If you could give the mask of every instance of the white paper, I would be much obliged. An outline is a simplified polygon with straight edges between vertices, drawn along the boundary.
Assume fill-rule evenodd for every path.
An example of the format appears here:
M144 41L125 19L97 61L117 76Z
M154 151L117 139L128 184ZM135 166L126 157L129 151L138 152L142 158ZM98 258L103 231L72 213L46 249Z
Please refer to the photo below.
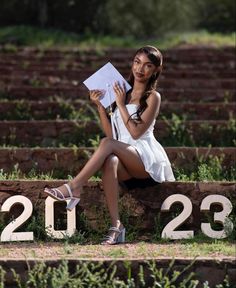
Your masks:
M126 92L132 88L129 84L118 71L109 61L107 64L106 64L98 70L83 82L88 89L91 90L100 90L104 91L104 93L100 100L101 104L106 108L110 105L115 101L115 94L113 88L115 82L119 82L119 83L123 88L123 82L125 85Z

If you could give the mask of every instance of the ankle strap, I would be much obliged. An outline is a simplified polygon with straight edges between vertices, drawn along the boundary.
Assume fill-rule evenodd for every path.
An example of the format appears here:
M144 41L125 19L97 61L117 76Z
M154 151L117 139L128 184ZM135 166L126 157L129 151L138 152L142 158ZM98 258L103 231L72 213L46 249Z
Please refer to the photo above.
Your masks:
M115 227L111 227L110 226L109 231L112 231L120 233L121 231L119 228Z

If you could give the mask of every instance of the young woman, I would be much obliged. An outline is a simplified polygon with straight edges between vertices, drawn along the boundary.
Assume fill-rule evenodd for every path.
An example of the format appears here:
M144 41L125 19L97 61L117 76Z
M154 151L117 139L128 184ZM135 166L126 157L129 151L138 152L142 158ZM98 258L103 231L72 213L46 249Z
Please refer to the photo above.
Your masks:
M118 194L119 182L134 178L144 179L151 178L160 183L164 181L175 181L170 162L163 148L154 137L153 132L156 117L158 116L161 100L160 94L156 91L157 85L157 81L162 69L162 55L159 50L152 46L146 46L139 49L135 54L129 79L132 89L126 93L122 83L115 83L113 87L116 97L112 119L115 129L115 134L105 109L101 104L99 100L102 95L102 91L96 90L90 91L90 98L92 102L96 104L100 118L101 124L106 137L102 139L98 148L91 158L75 178L68 183L53 189L46 188L44 192L56 199L61 201L70 200L67 209L72 210L79 201L81 188L94 173L101 169L103 186L105 192L106 200L111 219L112 226L102 243L110 245L124 242L125 236L125 229L120 221L118 206Z

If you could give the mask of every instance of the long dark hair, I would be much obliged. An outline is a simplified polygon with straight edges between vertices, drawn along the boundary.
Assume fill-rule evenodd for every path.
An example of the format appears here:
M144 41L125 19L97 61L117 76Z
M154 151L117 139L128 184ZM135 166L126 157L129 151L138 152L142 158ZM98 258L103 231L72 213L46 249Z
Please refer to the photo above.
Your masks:
M135 56L142 53L146 54L148 58L156 67L160 67L156 73L151 76L147 84L144 92L140 99L140 104L138 108L136 113L137 115L137 120L141 120L141 115L145 110L147 108L147 104L146 100L147 100L151 93L157 89L158 79L161 73L162 69L163 57L160 51L156 48L152 46L144 46L136 51L136 52L134 56L135 59ZM128 81L133 88L134 80L134 76L132 72L131 70L131 72ZM132 92L132 91L133 90L129 91Z
M158 79L160 75L162 70L162 66L163 58L161 53L157 48L148 45L138 49L134 55L133 59L139 54L143 53L147 55L148 59L157 67L160 67L156 73L151 76L147 84L144 92L140 99L140 104L137 110L137 112L135 112L137 120L141 122L141 115L145 110L147 107L147 103L146 101L151 93L157 89ZM129 84L133 87L134 83L134 76L131 69L131 72L128 79ZM113 110L114 111L116 107L116 103L114 103L113 108L112 106ZM128 93L132 93L132 88L128 92Z

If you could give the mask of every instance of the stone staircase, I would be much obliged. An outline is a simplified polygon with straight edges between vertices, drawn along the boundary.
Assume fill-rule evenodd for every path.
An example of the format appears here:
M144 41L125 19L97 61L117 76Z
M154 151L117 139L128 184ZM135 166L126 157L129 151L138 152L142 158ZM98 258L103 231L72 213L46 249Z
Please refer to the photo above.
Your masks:
M180 48L164 51L164 70L159 83L162 102L160 114L156 123L155 135L165 149L174 168L175 173L179 180L175 182L159 184L138 182L133 186L128 182L126 187L121 186L120 197L121 218L128 230L128 239L132 239L131 233L135 233L135 240L153 240L155 234L160 240L161 232L183 208L179 205L170 211L163 209L163 203L170 197L176 197L174 203L183 196L190 200L190 216L175 230L192 230L195 236L200 234L202 222L213 221L213 215L225 207L223 202L220 209L217 200L213 201L213 209L203 209L202 206L207 197L224 196L233 204L230 221L235 222L236 207L235 165L236 161L235 134L236 89L235 84L235 69L236 65L234 48L193 48ZM0 54L0 207L14 195L26 196L33 204L33 214L40 223L41 216L45 218L45 196L42 192L45 186L57 186L67 181L68 175L74 176L84 165L93 152L102 134L95 109L88 100L88 93L82 82L95 71L108 61L112 62L125 77L129 75L130 63L126 59L132 59L134 49L108 49L104 51L81 51L77 49L63 50L42 50L27 47L18 49L14 52L7 51L1 46ZM90 181L84 188L80 204L76 209L76 228L83 231L88 226L95 230L106 231L106 212L102 183L98 181ZM232 255L220 260L222 267L218 267L213 259L207 259L209 267L205 268L206 259L192 270L199 273L201 283L207 279L211 285L222 283L222 279L228 274L230 283L235 283L236 263ZM22 205L12 205L0 220L0 234L9 221L22 213ZM217 172L218 160L214 160L217 155L225 173L219 181L207 177L206 167L212 160ZM7 272L8 285L12 284L10 267L15 267L23 276L25 272L24 263L1 260L0 264ZM66 220L65 203L55 203L55 218ZM200 179L193 180L180 175L178 171L183 171L189 175L193 174ZM168 257L157 260L159 266L163 267L171 261ZM191 259L176 259L186 266ZM235 239L235 223L234 228L229 237ZM221 225L215 229L223 229ZM65 224L61 229L67 229ZM202 163L202 170L198 171Z
M133 58L134 49L108 49L104 51L54 50L42 50L26 47L13 52L0 50L0 165L2 175L18 172L22 176L22 180L0 180L0 205L9 197L16 194L29 195L33 204L42 209L45 197L41 192L46 184L57 185L61 180L43 181L25 180L24 174L50 173L55 177L66 181L68 175L75 175L84 165L89 158L99 137L103 137L95 109L88 101L88 92L82 82L108 60L112 62L126 78L129 73L131 63L126 61ZM236 65L234 48L193 48L181 48L164 51L164 70L159 83L162 100L161 111L156 124L155 134L160 143L164 146L174 168L194 172L198 164L216 156L222 159L222 165L226 171L233 170L235 165L235 122L234 118L236 109L235 65ZM191 182L179 181L145 188L137 186L129 191L123 189L120 195L131 204L132 200L143 211L154 208L153 213L159 213L161 202L167 195L183 193L192 199L196 211L206 193L226 195L235 201L235 178L229 179ZM79 211L84 211L94 228L100 221L89 204L96 196L97 202L94 206L104 205L101 183L91 182L84 188L87 192L83 194ZM153 232L152 221L149 217L141 227L149 232ZM163 192L161 201L152 195L154 190ZM190 219L191 224L198 230L200 224ZM136 219L137 215L132 210L130 217ZM142 201L144 194L149 195L146 201ZM203 188L204 192L201 196L197 195ZM156 204L151 206L153 200ZM131 200L126 199L131 195Z

